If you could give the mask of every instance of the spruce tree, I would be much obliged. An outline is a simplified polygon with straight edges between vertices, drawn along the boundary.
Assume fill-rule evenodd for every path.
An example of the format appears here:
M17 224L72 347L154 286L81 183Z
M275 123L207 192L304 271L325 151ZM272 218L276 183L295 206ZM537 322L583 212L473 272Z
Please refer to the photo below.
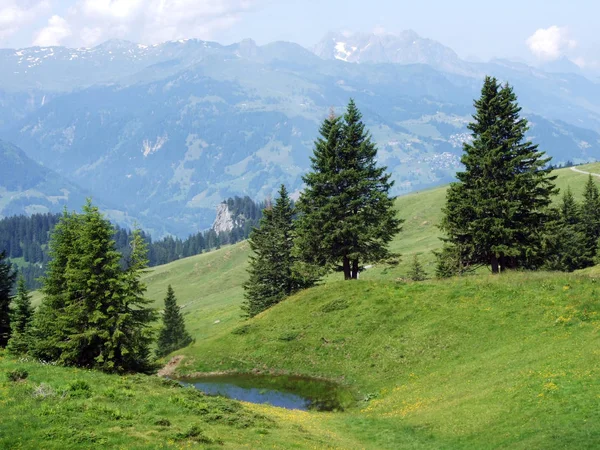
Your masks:
M303 177L306 187L298 203L298 208L301 213L298 229L298 249L305 261L343 271L345 280L358 278L358 274L364 264L385 261L393 257L386 246L401 229L402 221L397 218L392 199L388 194L394 183L386 172L386 167L377 166L377 149L363 123L361 114L352 99L342 120L332 115L325 120L320 130L321 137L315 143L314 155L311 159L311 171Z
M16 277L16 273L13 269L11 264L7 259L6 254L3 250L0 254L0 348L5 347L10 337L11 331L11 313L10 306L12 298L12 291Z
M132 251L132 263L125 271L120 266L121 254L117 252L113 238L114 228L88 200L81 214L64 214L52 235L50 244L52 260L43 283L44 299L34 318L32 353L39 358L56 361L62 364L93 368L111 372L122 372L138 370L148 361L148 327L154 316L143 298L143 286L139 281L140 270L145 266L145 246L138 235L139 251Z
M167 295L164 301L165 305L163 316L163 326L158 337L156 353L157 357L162 357L176 350L184 347L188 345L192 342L192 338L187 332L185 328L185 322L171 285L169 285L167 291Z
M582 230L586 237L587 249L587 253L592 260L596 255L596 251L600 234L600 193L597 184L590 174L584 189L584 199L581 208L581 218Z
M415 254L412 262L408 276L413 281L423 281L427 279L427 275L419 259L417 254Z
M295 214L295 210L286 188L282 185L274 205L265 208L258 228L253 229L249 241L252 253L249 264L249 279L244 285L246 302L241 306L246 316L252 317L274 305L286 297L300 290L313 285L317 277L309 270L302 270L297 257L294 253L294 247L295 225L293 219Z
M130 250L125 269L122 273L121 280L121 290L115 298L108 322L111 332L105 346L103 358L105 370L147 371L150 367L150 346L153 340L151 325L157 318L156 311L148 306L152 301L145 297L146 286L141 280L141 276L146 270L148 266L148 246L140 229L135 228L131 237Z
M496 273L511 268L537 268L541 266L544 258L542 244L545 224L550 218L549 208L551 196L558 192L554 184L555 176L550 175L549 160L534 144L525 140L528 124L526 119L520 117L520 110L514 90L507 84L502 87L495 78L486 77L480 99L475 101L476 114L469 128L472 132L472 142L465 143L462 161L465 169L457 174L458 182L452 184L448 191L441 228L447 235L446 244L455 247L462 260L459 266L488 265Z
M580 210L580 206L576 201L573 195L570 187L567 188L562 197L558 210L558 219L553 221L549 221L547 225L546 250L547 255L544 267L549 270L556 270L569 272L589 266L593 263L586 241L586 236L583 229Z
M31 303L31 298L27 289L24 278L20 277L17 284L17 293L13 302L13 308L11 320L11 336L6 349L13 355L22 355L27 353L29 349L30 337L30 327L34 312Z

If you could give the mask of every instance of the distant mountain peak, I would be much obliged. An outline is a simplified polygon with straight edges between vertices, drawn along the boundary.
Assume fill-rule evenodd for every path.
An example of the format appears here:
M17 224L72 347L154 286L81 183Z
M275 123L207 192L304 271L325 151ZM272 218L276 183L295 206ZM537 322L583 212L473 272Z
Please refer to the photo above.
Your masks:
M98 49L109 50L123 50L133 48L137 48L138 44L132 42L127 40L117 39L110 39L94 47Z
M330 32L323 39L313 50L316 55L324 59L337 60L354 63L385 63L408 64L425 64L456 72L464 72L465 64L453 50L436 41L422 37L413 30L405 30L397 33L381 32L367 33L355 32Z

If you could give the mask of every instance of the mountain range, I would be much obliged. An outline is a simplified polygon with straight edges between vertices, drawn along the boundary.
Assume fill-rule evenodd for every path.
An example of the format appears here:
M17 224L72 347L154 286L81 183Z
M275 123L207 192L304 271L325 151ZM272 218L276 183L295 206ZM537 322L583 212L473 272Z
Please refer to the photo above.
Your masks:
M298 196L321 121L333 107L340 114L351 96L357 103L379 147L379 161L387 166L396 182L395 195L451 180L459 166L462 143L469 138L467 126L485 73L513 83L531 127L528 135L554 158L554 162L600 160L600 85L564 65L544 70L505 60L477 63L463 61L451 49L409 31L395 35L331 33L311 51L293 43L277 42L260 46L250 40L227 46L198 40L184 40L149 46L123 41L110 41L90 49L52 48L0 49L0 138L15 145L2 144L24 161L20 169L39 181L16 186L3 166L0 170L0 215L74 207L88 194L110 210L114 221L135 220L157 237L167 234L183 236L209 227L223 198L244 194L259 200L271 195L282 182ZM67 189L68 199L57 195ZM34 189L41 195L24 195Z

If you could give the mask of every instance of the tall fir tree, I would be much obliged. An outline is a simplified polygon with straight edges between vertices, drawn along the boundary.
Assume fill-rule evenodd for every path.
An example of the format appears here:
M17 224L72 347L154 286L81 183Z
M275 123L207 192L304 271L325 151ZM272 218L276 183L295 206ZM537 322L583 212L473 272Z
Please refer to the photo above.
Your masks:
M320 130L321 137L315 143L314 155L311 159L311 171L303 177L306 187L299 200L298 207L301 214L298 229L298 248L303 259L309 262L343 271L345 280L355 279L365 263L375 263L390 259L394 256L388 251L388 244L401 229L402 220L397 218L392 198L388 195L393 183L385 167L377 166L377 149L363 123L362 116L353 100L351 99L342 120L332 115L325 120Z
M29 349L30 339L30 328L33 317L34 310L31 304L31 297L27 289L24 278L20 277L17 284L17 292L13 302L13 307L11 321L11 336L6 349L13 355L22 355L27 353Z
M522 267L537 268L543 264L544 258L542 242L545 224L550 218L549 206L551 202L551 196L558 192L554 184L555 176L550 175L549 160L534 144L525 140L528 124L526 119L520 117L520 110L514 90L507 84L503 86L495 78L486 77L480 98L475 101L476 114L469 128L472 132L472 142L465 143L462 161L466 169L456 174L459 181L449 187L441 228L447 235L445 242L456 249L454 253L459 254L462 260L459 266L488 265L494 274L506 269Z
M286 297L300 290L313 285L318 277L312 272L300 266L298 259L294 252L295 225L294 221L295 209L284 185L282 185L274 205L267 204L258 228L252 231L249 242L253 253L250 258L249 269L249 279L244 285L246 302L241 306L246 316L252 317L274 305Z
M12 292L16 277L16 273L13 269L11 264L8 260L4 251L0 252L0 349L6 346L10 338L11 332L11 311L10 306L12 298Z
M67 270L70 256L75 252L74 245L78 237L81 219L80 215L68 213L66 208L50 236L49 247L50 261L45 275L42 279L42 292L44 297L34 316L32 330L32 340L30 348L31 354L41 360L50 361L58 361L61 356L61 348L60 343L68 339L68 331L63 325L65 321L66 311L74 301L68 291L68 283Z
M581 220L582 230L586 237L587 249L587 253L592 260L596 256L596 252L600 235L600 194L598 186L594 180L592 175L590 174L584 189L584 198L581 207Z
M146 301L142 298L143 285L139 283L139 272L145 265L145 246L140 243L140 250L132 252L133 263L125 271L120 266L121 254L117 252L113 238L114 228L88 200L81 214L64 214L53 234L50 243L52 259L43 286L44 299L34 318L32 353L42 359L53 360L62 364L93 368L111 372L123 372L139 370L147 363L148 353L147 328L154 317L151 310L145 307ZM137 242L141 239L138 233Z
M103 360L108 370L123 369L130 371L147 371L150 367L150 346L154 338L151 325L157 318L156 311L148 306L152 301L145 297L146 285L141 281L141 277L148 267L148 245L140 229L136 227L133 232L130 247L130 252L126 262L126 266L122 273L121 280L121 288L114 300L107 323L111 332L105 346Z
M189 345L193 340L185 328L185 321L177 302L174 291L169 284L167 291L167 295L164 301L165 305L163 316L163 326L160 331L157 343L156 353L157 357L162 357L174 351Z

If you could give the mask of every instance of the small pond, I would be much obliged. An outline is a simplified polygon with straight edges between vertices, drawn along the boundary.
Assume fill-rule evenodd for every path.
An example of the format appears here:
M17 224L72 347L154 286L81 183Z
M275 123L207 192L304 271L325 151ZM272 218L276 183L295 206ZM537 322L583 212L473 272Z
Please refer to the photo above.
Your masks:
M209 395L219 395L233 399L259 404L267 404L288 409L326 411L340 411L349 406L354 400L352 394L347 390L332 382L299 376L274 376L247 374L232 374L219 376L208 376L191 379L179 380L184 386L192 386Z

